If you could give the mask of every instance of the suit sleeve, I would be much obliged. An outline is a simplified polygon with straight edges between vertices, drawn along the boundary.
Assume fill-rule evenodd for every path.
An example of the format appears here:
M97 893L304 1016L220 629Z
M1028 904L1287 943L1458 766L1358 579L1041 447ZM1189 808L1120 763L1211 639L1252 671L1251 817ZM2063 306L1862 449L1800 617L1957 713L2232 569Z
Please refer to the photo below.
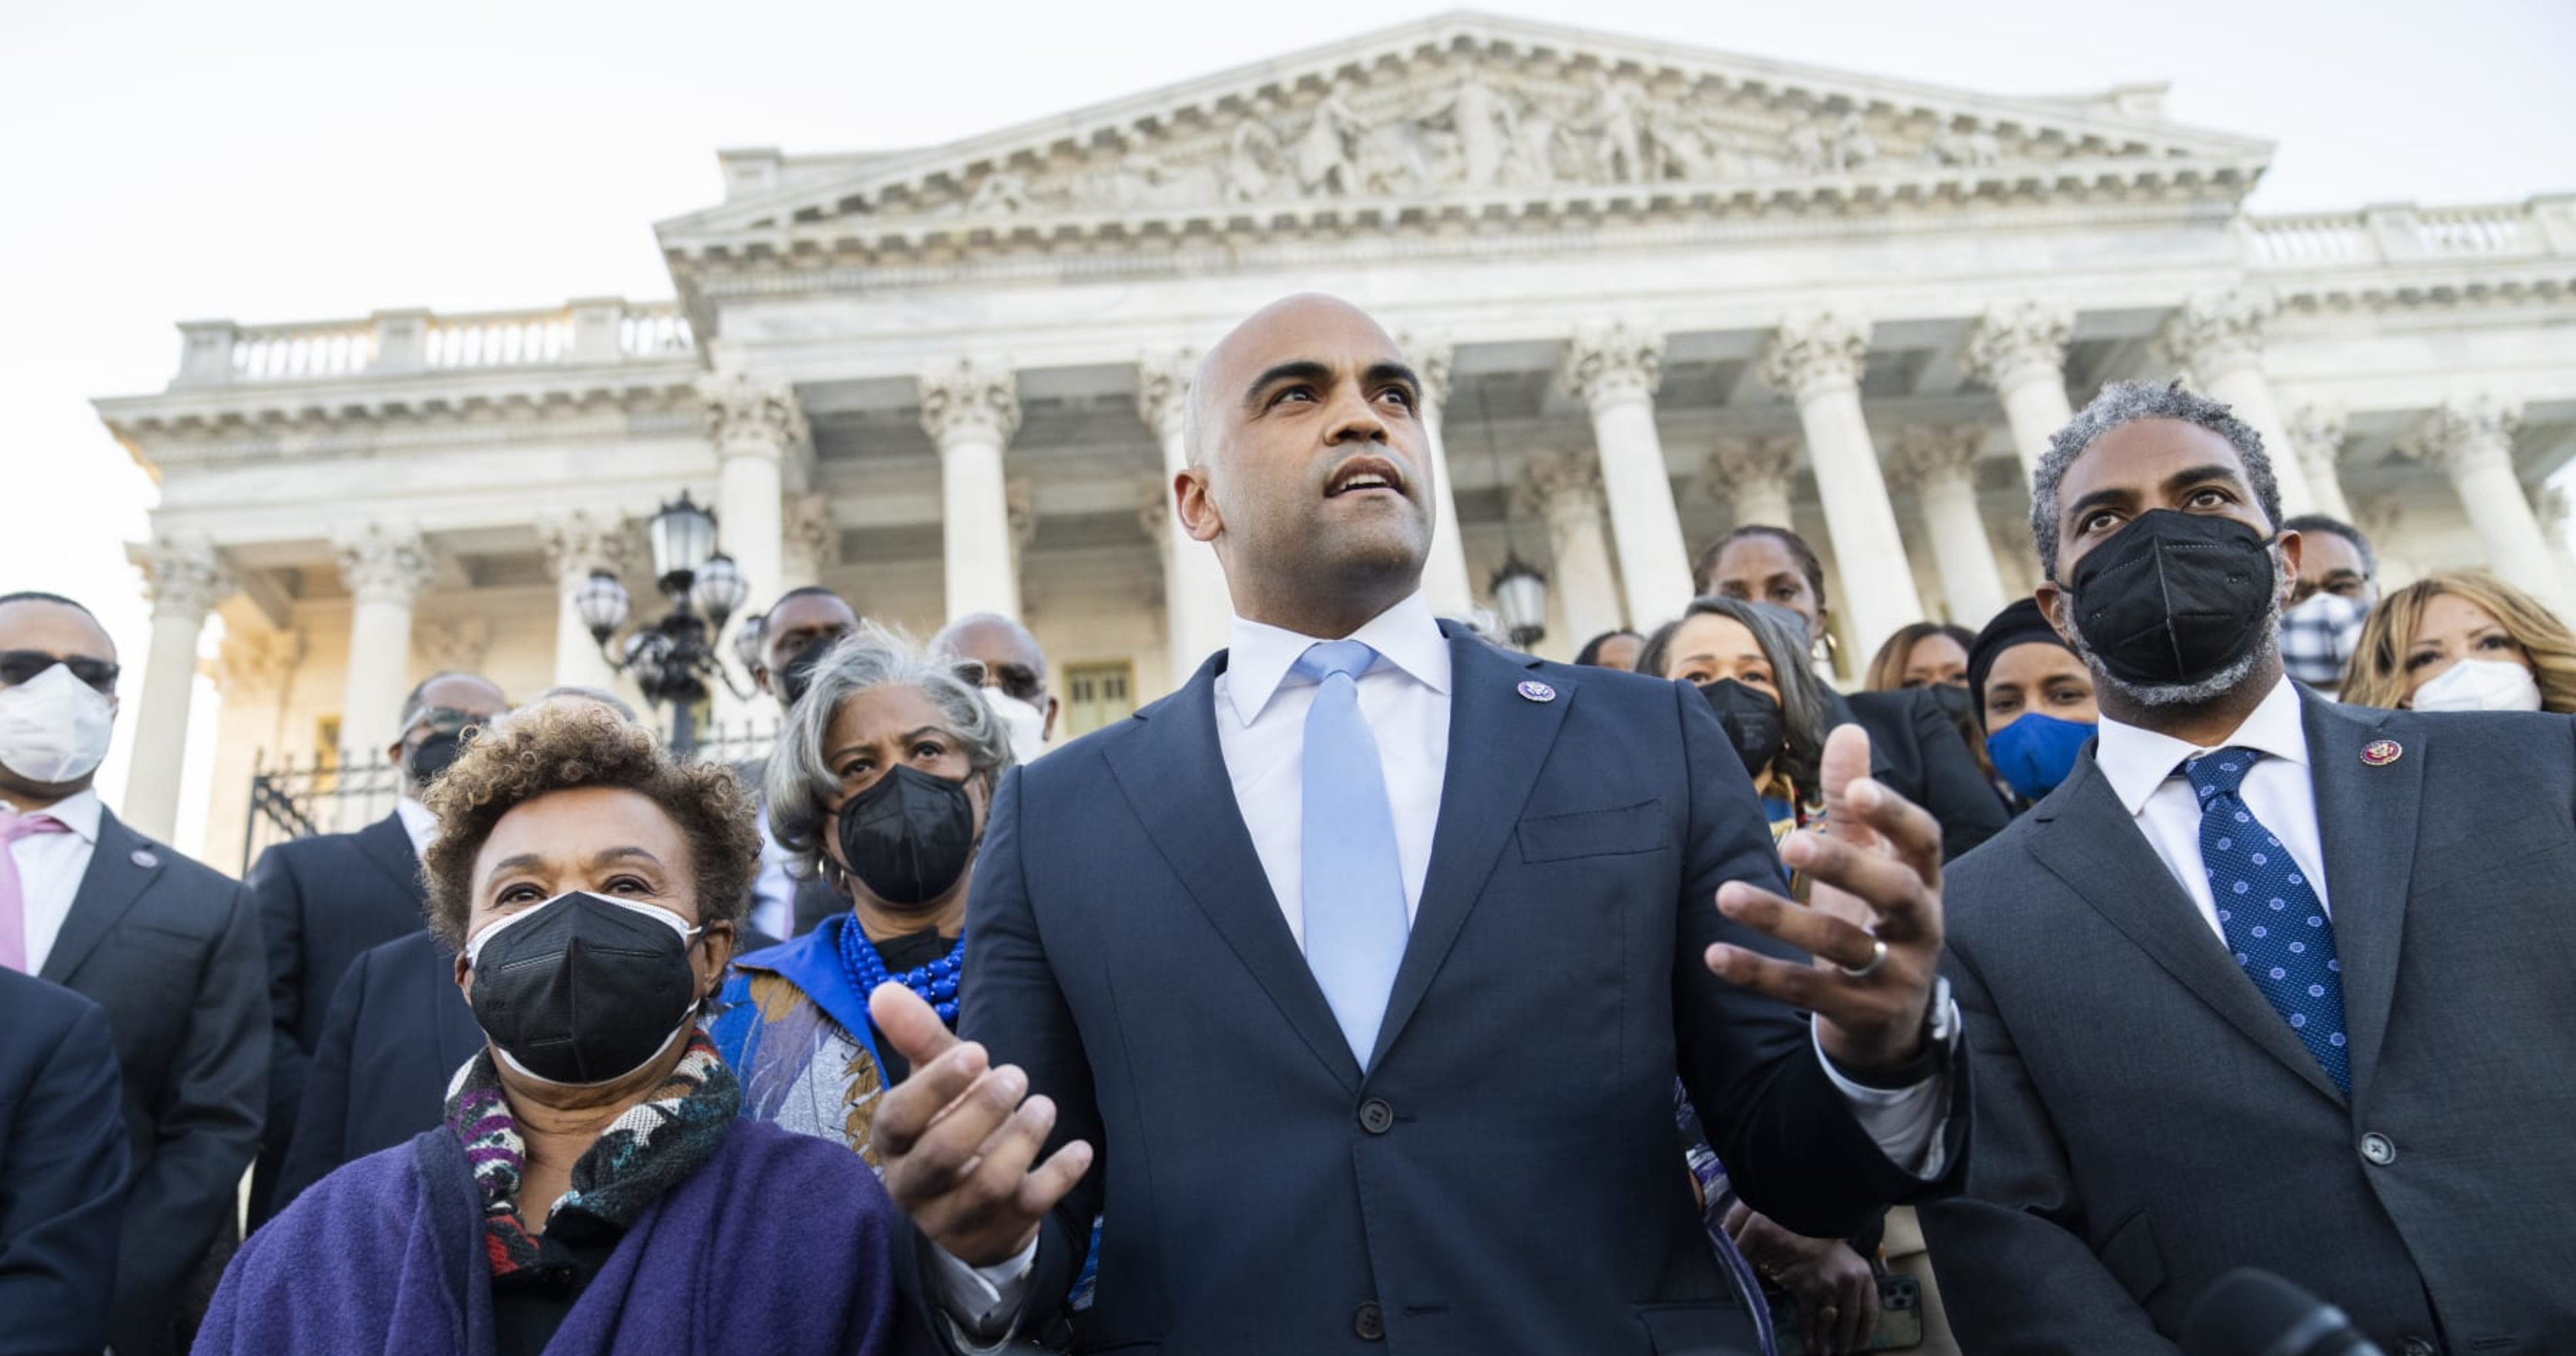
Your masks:
M0 1351L99 1351L105 1344L129 1160L128 1138L121 1117L121 1081L106 1014L86 1002L67 1029L49 1036L33 1081L6 1110L5 1159L0 1165L0 1311L13 1319L0 1336Z
M970 892L967 931L971 972L961 1014L960 1035L986 1044L993 1065L1016 1064L1028 1075L1031 1093L1048 1095L1058 1108L1055 1124L1037 1162L1075 1138L1088 1142L1094 1150L1093 1164L1043 1224L1020 1332L1038 1331L1064 1302L1085 1260L1104 1193L1111 1148L1104 1140L1092 1074L1069 1004L1058 985L1033 908L1023 844L1024 772L1007 773L994 799Z
M2082 1235L2085 1221L2060 1139L2021 1062L2011 1035L1969 958L1953 946L1943 961L1961 1011L1977 1098L1979 1146L1964 1195L1920 1206L1918 1215L1952 1329L1963 1350L2007 1356L2083 1351L2088 1356L2180 1356L2118 1281L2109 1274Z
M355 1029L366 1002L368 983L378 957L373 951L360 955L336 989L307 1072L303 1094L285 1135L287 1150L267 1208L271 1216L283 1211L297 1195L350 1159L347 1137L349 1096Z
M1921 751L1925 806L1942 825L1944 862L1953 861L2000 832L2010 820L2005 805L1978 766L1975 756L1958 730L1935 703L1918 695L1908 703L1913 733Z
M1941 1133L1952 1137L1951 1169L1930 1185L1887 1159L1860 1125L1848 1102L1827 1077L1805 1016L1768 998L1732 987L1707 969L1703 955L1719 941L1771 956L1805 962L1806 954L1725 918L1713 904L1718 886L1736 879L1777 893L1785 886L1766 818L1713 712L1684 685L1675 685L1690 810L1672 982L1681 1077L1715 1149L1745 1202L1795 1233L1816 1238L1853 1238L1888 1204L1952 1186L1964 1156L1964 1098Z
M258 903L260 930L265 952L268 1006L272 1029L266 1129L262 1142L272 1150L282 1149L295 1124L296 1108L303 1092L311 1057L296 1035L303 1016L303 903L299 882L289 853L280 845L263 852L248 878L248 887Z
M119 1294L162 1301L200 1260L222 1222L231 1216L240 1179L257 1152L263 1121L272 1022L262 983L264 971L255 901L247 888L224 882L231 891L217 900L230 916L208 951L191 1004L189 1025L153 1107L158 1155L139 1173L128 1205L119 1266Z

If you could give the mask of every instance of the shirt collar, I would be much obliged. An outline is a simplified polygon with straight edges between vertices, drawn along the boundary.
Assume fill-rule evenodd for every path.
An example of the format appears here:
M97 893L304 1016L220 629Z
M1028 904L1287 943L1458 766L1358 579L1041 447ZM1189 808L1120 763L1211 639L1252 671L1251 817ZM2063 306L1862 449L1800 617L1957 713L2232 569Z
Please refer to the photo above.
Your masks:
M1291 668L1311 645L1339 637L1312 637L1238 616L1233 619L1226 673L1228 695L1242 724L1250 726L1289 676ZM1424 593L1418 590L1345 637L1368 645L1380 658L1436 692L1448 693L1451 677L1451 652Z
M103 812L103 804L93 788L86 789L43 810L31 813L41 814L58 822L84 842L95 848ZM7 808L15 812L16 807L0 799L0 808Z
M395 812L411 841L416 854L422 853L437 836L437 820L420 802L406 794L396 801Z
M2120 722L2105 715L2099 723L2095 762L2132 816L2140 814L2149 797L2173 775L2184 760L2208 750L2170 736ZM2296 687L2285 675L2232 734L2210 748L2237 746L2254 749L2265 755L2305 767L2310 763L2303 727L2301 701Z

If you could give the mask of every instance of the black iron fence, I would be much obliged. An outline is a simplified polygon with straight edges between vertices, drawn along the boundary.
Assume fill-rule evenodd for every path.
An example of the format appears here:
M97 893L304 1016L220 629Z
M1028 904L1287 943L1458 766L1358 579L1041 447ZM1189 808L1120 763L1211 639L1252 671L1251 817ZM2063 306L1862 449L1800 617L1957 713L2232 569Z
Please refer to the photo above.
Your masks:
M262 851L277 842L319 834L355 831L392 813L403 791L404 773L379 752L360 755L346 752L268 766L263 758L252 778L240 869L246 874ZM767 755L778 733L775 725L755 721L704 726L692 752L692 757L735 766Z

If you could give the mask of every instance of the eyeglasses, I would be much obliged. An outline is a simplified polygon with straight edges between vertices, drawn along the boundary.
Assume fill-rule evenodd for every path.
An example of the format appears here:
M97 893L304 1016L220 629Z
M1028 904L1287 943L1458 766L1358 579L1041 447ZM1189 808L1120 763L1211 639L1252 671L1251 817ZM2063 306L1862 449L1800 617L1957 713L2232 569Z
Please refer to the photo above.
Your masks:
M466 727L488 723L491 717L447 707L429 707L421 710L404 732L406 736L413 731L425 727L433 733L459 735Z
M120 669L116 663L82 656L61 656L34 650L0 651L0 686L16 686L29 682L56 664L64 666L76 680L104 695L113 696Z

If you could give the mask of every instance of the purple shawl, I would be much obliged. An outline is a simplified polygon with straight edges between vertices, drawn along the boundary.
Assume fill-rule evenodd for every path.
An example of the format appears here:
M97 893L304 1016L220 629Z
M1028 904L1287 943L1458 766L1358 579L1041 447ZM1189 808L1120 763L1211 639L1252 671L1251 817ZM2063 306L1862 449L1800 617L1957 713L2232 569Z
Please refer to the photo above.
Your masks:
M934 1350L927 1324L898 1291L892 1248L901 1237L896 1214L867 1164L841 1146L744 1119L696 1171L643 1210L563 1322L546 1352L574 1356L623 1352L760 1356L804 1352L907 1354ZM442 1126L404 1145L351 1162L317 1184L247 1240L225 1273L193 1349L197 1356L293 1352L380 1352L390 1356L493 1356L491 1284L476 1189L458 1140Z

